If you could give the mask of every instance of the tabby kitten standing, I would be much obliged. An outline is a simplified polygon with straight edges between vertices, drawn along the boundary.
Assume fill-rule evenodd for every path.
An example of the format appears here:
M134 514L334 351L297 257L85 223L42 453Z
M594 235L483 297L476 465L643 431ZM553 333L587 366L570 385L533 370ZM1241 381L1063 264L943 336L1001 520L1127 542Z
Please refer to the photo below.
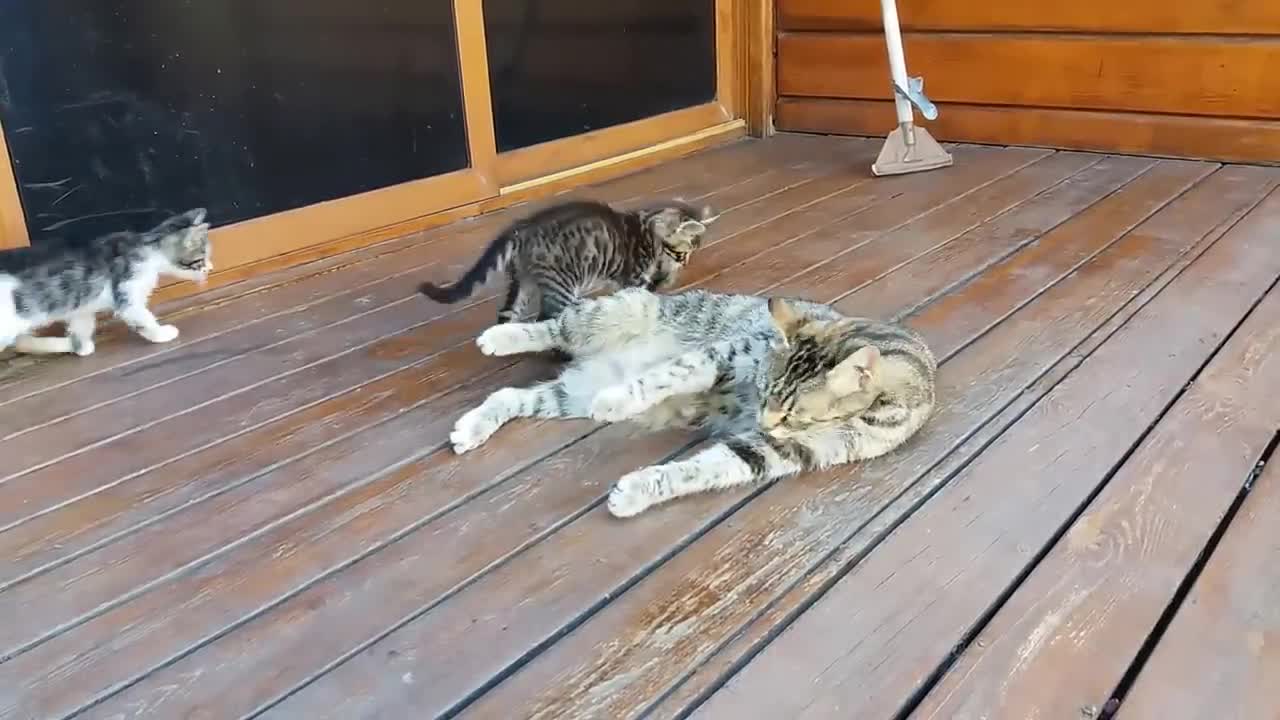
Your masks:
M501 388L459 419L450 438L456 453L464 453L482 444L505 423L517 417L588 418L609 422L631 420L656 428L676 426L707 428L718 442L685 460L642 468L619 479L609 495L608 506L613 515L626 518L672 498L876 457L895 449L916 433L933 412L936 359L921 337L903 326L841 315L829 306L799 300L716 294L698 290L668 295L633 289L579 303L548 322L501 324L487 329L476 341L486 355L562 350L577 358L556 379L527 388Z
M641 287L652 289L671 286L691 253L700 246L708 225L716 219L709 207L698 209L677 200L642 209L621 211L603 203L591 201L569 201L542 210L509 226L489 245L472 268L453 285L443 288L425 281L419 291L437 302L451 304L471 295L494 271L507 271L508 285L504 302L498 313L498 324L519 320L536 301L539 307L538 319L550 319L600 284L614 288Z
M147 232L118 232L87 242L50 241L31 247L0 252L0 351L13 344L20 353L73 353L84 357L94 352L93 338L97 312L109 310L145 339L157 343L170 342L180 334L176 326L161 325L146 305L162 274L202 282L212 268L205 209L198 208L170 218ZM65 337L34 337L30 333L58 321L66 321Z

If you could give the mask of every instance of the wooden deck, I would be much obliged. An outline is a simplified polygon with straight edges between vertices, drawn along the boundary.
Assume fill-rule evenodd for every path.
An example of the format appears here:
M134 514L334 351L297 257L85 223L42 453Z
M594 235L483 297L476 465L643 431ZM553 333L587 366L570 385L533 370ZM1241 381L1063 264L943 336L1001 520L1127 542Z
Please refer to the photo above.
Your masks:
M413 293L420 279L456 276L509 216L488 216L212 292L164 309L184 333L177 344L157 347L116 333L89 359L5 359L0 376L0 718L602 718L1061 718L1258 719L1280 714L1280 472L1263 466L1280 426L1280 169L1011 148L957 146L952 169L876 180L868 175L879 141L784 135L726 146L590 189L588 195L626 203L659 194L703 198L727 212L685 279L716 290L802 295L859 315L903 318L927 337L941 360L939 413L903 451L859 467L672 503L622 522L601 507L612 480L636 467L690 451L699 438L581 422L511 424L478 452L455 458L445 441L454 418L498 387L547 375L546 362L482 357L471 342L496 313L492 291L468 306L440 307Z

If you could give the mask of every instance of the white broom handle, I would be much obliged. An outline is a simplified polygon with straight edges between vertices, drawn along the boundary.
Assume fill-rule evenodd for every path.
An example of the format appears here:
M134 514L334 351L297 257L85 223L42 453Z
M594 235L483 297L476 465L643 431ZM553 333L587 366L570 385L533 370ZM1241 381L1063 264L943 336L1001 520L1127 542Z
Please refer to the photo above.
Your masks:
M892 81L899 87L905 89L909 88L899 22L895 0L881 0L882 18ZM899 124L913 122L912 106L909 100L894 91L895 107Z

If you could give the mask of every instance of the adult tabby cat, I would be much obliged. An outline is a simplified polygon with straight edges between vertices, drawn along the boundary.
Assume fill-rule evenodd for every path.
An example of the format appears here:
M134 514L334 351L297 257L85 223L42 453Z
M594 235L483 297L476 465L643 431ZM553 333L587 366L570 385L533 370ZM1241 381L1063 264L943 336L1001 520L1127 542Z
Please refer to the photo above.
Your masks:
M95 351L93 339L97 312L109 310L145 339L157 343L171 342L180 334L176 326L160 324L146 305L162 274L202 282L212 268L205 209L197 208L172 217L146 232L118 232L87 242L52 241L31 247L0 252L0 351L13 344L19 352L40 354L71 353L86 357ZM29 334L57 321L66 321L65 337L36 337Z
M506 297L498 313L498 324L520 319L535 302L539 303L538 319L550 319L601 283L614 289L633 287L658 288L671 286L691 253L699 247L708 225L716 219L709 207L697 209L677 199L638 210L618 210L602 202L575 200L548 207L509 226L489 245L472 268L454 284L443 288L426 281L419 287L420 292L438 302L450 304L467 297L495 271L505 270L509 276Z
M936 360L922 338L903 326L841 315L829 306L799 300L718 294L697 290L662 296L642 289L631 289L571 306L560 317L542 322L502 324L487 329L476 341L486 355L564 350L576 358L556 379L527 388L501 388L457 421L450 440L459 455L480 445L505 423L517 417L588 418L609 422L631 420L656 428L678 426L708 429L718 442L685 460L643 468L622 477L609 493L608 508L615 516L628 517L672 498L877 457L903 444L933 413Z

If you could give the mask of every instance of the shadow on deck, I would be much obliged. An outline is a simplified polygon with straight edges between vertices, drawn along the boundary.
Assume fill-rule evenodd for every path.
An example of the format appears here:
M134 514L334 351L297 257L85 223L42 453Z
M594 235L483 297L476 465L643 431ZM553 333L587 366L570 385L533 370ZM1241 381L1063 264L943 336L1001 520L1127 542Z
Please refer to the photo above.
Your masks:
M1280 423L1280 192L1280 169L1011 148L957 146L952 169L876 180L868 172L879 141L783 135L736 143L589 189L582 194L626 203L664 194L704 199L727 212L683 279L722 291L801 295L858 315L902 318L926 336L942 360L939 413L910 445L883 460L763 487L673 502L626 522L609 517L600 502L621 473L687 451L697 438L581 422L511 424L478 452L455 458L445 442L454 419L494 389L548 375L544 362L483 357L470 342L497 311L492 289L468 306L437 306L413 292L419 280L454 278L511 215L499 213L221 289L167 308L183 337L168 347L117 336L89 359L12 359L0 376L0 691L0 718L509 718L820 718L1096 716L1122 696L1125 717L1264 717L1280 706L1263 681L1280 673L1279 475L1259 468Z

